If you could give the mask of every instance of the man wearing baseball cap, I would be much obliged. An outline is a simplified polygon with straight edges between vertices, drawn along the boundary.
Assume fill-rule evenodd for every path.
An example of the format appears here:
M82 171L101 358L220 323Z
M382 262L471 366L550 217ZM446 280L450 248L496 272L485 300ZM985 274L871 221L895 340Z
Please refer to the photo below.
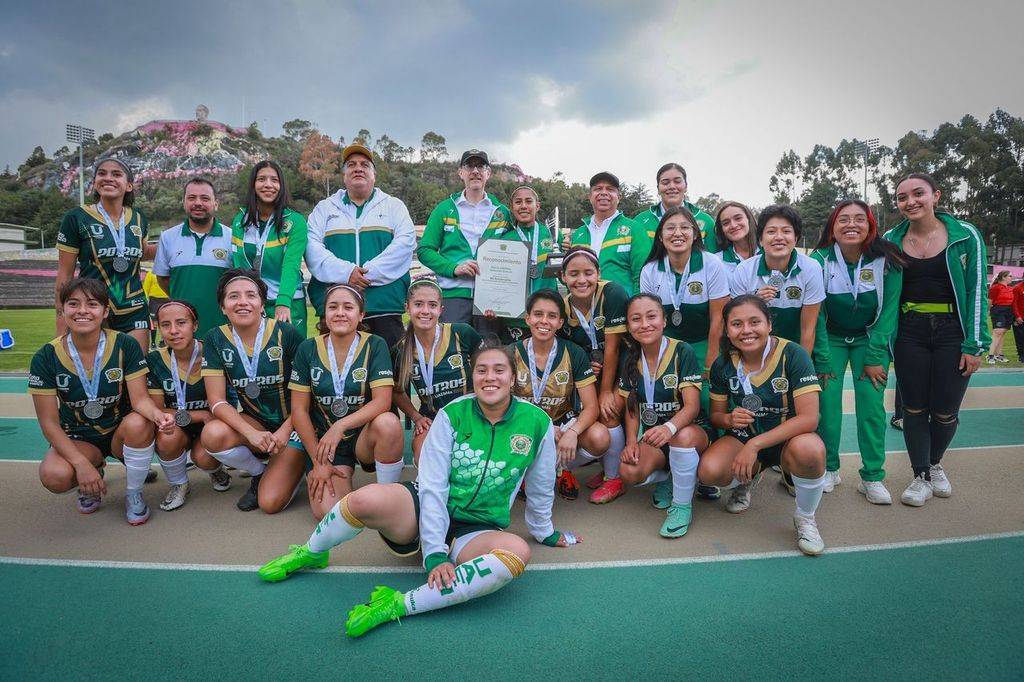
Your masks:
M508 210L495 196L486 193L486 184L491 175L488 156L483 150L471 149L462 154L458 174L464 185L464 191L453 194L437 205L431 213L416 253L421 263L435 272L443 294L445 308L440 319L444 322L470 322L472 318L474 281L480 270L475 260L478 244L486 230L503 230L510 222ZM492 331L493 322L478 316L480 325L487 331Z
M414 225L404 202L375 187L375 169L372 153L364 145L352 144L342 150L343 189L318 203L308 218L309 229L305 258L312 277L309 290L311 300L318 316L323 317L325 292L331 284L344 283L352 285L363 292L365 303L364 322L371 332L382 337L390 347L397 343L403 331L402 319L416 239Z
M571 245L588 246L599 255L602 278L615 282L623 287L630 295L639 292L639 276L651 248L651 240L643 226L624 216L618 209L620 197L620 182L615 175L606 170L594 175L590 180L589 200L595 213L586 219L571 235Z

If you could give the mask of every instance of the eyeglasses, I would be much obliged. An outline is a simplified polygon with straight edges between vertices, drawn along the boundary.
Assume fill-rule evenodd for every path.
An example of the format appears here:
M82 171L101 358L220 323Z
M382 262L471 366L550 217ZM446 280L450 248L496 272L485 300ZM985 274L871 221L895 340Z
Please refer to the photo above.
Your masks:
M489 165L477 162L478 163L468 163L463 165L462 167L468 170L475 171L481 171L489 169L490 167Z
M868 224L868 220L866 216L860 215L852 218L848 216L842 216L837 219L836 223L841 226L847 226L851 224L859 226L863 226Z

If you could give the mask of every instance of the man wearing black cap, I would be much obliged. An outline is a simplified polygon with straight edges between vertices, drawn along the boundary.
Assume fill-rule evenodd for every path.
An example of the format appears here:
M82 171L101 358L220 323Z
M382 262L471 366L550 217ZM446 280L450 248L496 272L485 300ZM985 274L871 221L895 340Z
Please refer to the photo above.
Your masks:
M572 233L570 244L588 246L600 256L601 278L619 283L630 295L639 292L639 278L641 270L651 249L651 241L644 226L627 218L618 210L620 184L618 178L610 172L602 171L591 177L589 199L595 214L584 220L583 224Z
M508 210L495 196L486 193L486 184L491 174L487 153L472 148L462 155L458 174L464 184L464 191L453 194L435 207L429 218L417 250L417 256L422 264L435 272L443 293L445 309L441 317L442 322L470 322L472 318L474 281L480 270L475 259L478 245L484 231L504 229L510 222ZM479 321L490 330L487 322L481 317Z

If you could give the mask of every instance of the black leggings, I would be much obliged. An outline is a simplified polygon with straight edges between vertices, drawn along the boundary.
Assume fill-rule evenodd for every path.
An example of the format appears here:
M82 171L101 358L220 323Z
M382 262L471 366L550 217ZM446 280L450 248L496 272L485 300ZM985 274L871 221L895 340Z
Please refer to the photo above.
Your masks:
M958 413L969 381L959 370L962 351L963 334L957 314L910 313L900 314L894 349L894 365L904 410L903 434L915 477L923 475L930 480L929 467L940 462L956 431L958 423Z

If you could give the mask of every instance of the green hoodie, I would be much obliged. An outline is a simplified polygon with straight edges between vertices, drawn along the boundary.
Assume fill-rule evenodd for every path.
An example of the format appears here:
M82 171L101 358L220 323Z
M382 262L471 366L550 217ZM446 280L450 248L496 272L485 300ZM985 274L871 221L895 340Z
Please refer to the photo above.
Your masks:
M692 213L698 224L706 252L719 252L714 227L714 219L708 214L694 204L684 201L685 207ZM662 204L659 202L646 210L636 215L633 220L643 225L647 231L649 237L652 241L658 225L663 215Z

